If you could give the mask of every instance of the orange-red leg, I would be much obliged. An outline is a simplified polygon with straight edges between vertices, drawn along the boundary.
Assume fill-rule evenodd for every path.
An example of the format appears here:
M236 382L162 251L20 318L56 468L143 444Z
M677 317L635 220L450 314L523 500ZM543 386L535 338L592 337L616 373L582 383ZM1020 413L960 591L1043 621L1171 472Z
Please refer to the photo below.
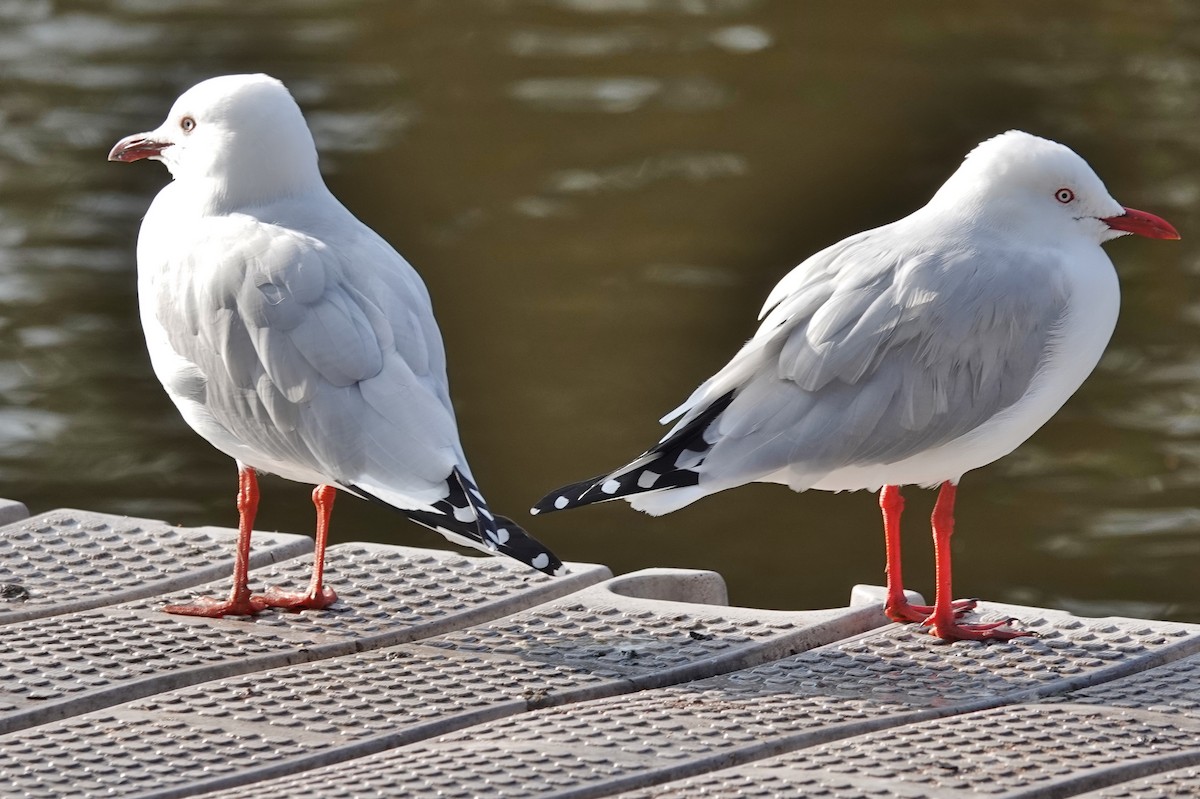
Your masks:
M944 640L1006 640L1034 634L1028 632L1000 629L1006 626L1007 621L971 624L961 624L957 622L957 614L952 600L951 557L950 541L954 530L954 507L956 495L956 486L948 481L941 486L931 519L935 551L936 577L936 595L933 613L926 622L931 628L932 634Z
M896 622L925 622L934 610L932 606L912 604L906 598L903 585L901 559L900 519L905 505L899 486L885 484L880 491L879 500L882 512L885 537L887 592L884 611L888 618ZM953 603L955 614L962 614L972 609L976 604L974 600L960 600Z
M252 596L248 586L248 574L251 537L259 499L259 493L255 470L239 464L239 489L237 497L237 506L239 513L239 529L235 552L235 559L231 593L225 601L210 597L200 597L193 604L164 606L164 612L178 614L220 618L226 615L251 615L264 609L268 605L259 598Z
M304 592L286 592L277 587L271 587L263 595L254 597L269 606L290 609L319 609L327 607L337 601L337 595L332 589L324 585L324 563L331 515L337 491L333 485L319 485L312 491L312 498L316 511L316 525L313 570L308 589Z

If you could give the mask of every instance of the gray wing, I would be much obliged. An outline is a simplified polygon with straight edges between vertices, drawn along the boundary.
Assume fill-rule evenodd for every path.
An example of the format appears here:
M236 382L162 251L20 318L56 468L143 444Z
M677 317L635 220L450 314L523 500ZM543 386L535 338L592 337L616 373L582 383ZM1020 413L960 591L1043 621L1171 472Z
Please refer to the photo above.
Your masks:
M320 238L242 215L207 220L193 246L178 248L187 253L172 279L158 284L157 313L174 352L196 366L189 385L181 388L202 404L219 429L209 440L223 450L222 432L243 448L230 453L252 466L288 476L286 466L317 473L347 485L360 484L398 507L425 507L444 496L447 476L456 465L466 471L447 388L443 347L425 288L418 275L394 250L337 205Z
M1053 334L1066 309L1066 293L1051 255L1005 248L997 242L948 249L931 254L907 254L878 246L873 235L864 233L818 255L786 277L767 304L768 313L756 335L728 365L697 391L685 406L677 430L702 411L708 400L736 391L733 401L703 436L712 446L700 471L704 482L737 484L789 466L802 482L806 474L814 481L837 467L895 462L954 439L975 428L1023 396L1051 348Z

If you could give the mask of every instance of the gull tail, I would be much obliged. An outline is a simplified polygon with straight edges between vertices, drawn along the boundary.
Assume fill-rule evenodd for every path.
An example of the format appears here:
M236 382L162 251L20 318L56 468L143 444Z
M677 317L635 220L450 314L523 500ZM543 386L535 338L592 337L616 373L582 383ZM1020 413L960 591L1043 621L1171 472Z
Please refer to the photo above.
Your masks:
M671 510L698 499L704 492L695 488L700 478L699 470L713 444L705 439L705 433L714 420L727 408L735 394L731 391L710 404L702 411L654 447L619 469L568 485L551 492L533 506L530 513L538 514L630 497L651 492L661 492L665 494L682 489L680 499L686 494L688 498L680 504L667 502ZM635 507L658 513L636 500L630 500Z
M508 517L492 513L481 493L471 480L456 467L447 478L448 496L432 505L432 510L417 510L397 508L357 487L354 490L375 501L399 511L416 523L438 532L452 542L494 554L498 552L552 576L567 574L567 569L556 555Z

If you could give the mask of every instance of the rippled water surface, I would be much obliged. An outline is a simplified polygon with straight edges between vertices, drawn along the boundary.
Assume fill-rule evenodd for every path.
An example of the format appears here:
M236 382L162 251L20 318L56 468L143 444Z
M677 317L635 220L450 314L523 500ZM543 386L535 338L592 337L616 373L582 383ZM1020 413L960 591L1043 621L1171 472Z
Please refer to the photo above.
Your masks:
M497 508L515 516L550 488L621 463L658 438L656 419L726 360L755 328L755 313L774 282L808 254L849 234L893 220L922 204L976 141L1015 126L1066 142L1088 159L1121 202L1162 214L1184 232L1182 243L1126 239L1108 245L1123 282L1122 322L1098 371L1058 416L1014 455L967 476L962 485L955 561L958 593L1076 610L1200 621L1196 574L1200 571L1200 218L1200 7L1186 0L1132 5L1124 2L844 3L779 0L377 0L273 0L236 4L208 0L0 1L0 494L23 500L35 511L72 506L200 524L233 523L234 469L180 421L150 372L137 320L133 250L139 219L168 175L158 163L109 164L104 157L116 138L156 126L179 91L212 74L263 70L285 80L307 112L333 192L407 256L428 282L442 324L463 437L477 476ZM794 608L844 604L852 583L882 581L882 536L871 494L794 494L780 486L752 486L720 495L658 520L609 505L534 520L529 527L565 557L628 569L664 565L718 569L739 604ZM441 540L379 509L346 498L335 520L335 537L438 546ZM910 490L906 576L911 587L931 592L930 493ZM311 523L306 487L266 480L259 527L307 532Z

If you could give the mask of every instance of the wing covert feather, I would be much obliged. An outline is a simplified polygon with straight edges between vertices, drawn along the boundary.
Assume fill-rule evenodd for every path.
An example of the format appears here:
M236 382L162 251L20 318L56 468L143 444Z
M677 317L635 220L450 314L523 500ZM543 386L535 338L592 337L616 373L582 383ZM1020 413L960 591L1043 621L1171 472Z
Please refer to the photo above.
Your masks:
M759 331L728 364L693 395L675 429L691 420L711 399L736 389L734 400L704 436L713 446L700 473L715 483L736 484L788 468L797 487L807 487L838 467L896 462L966 434L1022 398L1052 348L1055 332L1067 309L1066 292L1050 255L991 246L959 247L907 257L885 256L874 248L869 235L848 240L838 251L819 253L814 267L803 264L783 280L794 293L773 297ZM1006 263L979 268L984 250L990 259L1004 253Z
M223 432L208 437L213 444L257 468L273 472L272 464L291 464L341 482L388 486L391 497L412 497L415 507L435 502L454 466L467 473L447 388L443 347L424 285L411 267L385 242L359 223L339 225L338 241L324 240L297 232L303 225L271 224L243 215L206 219L196 232L194 245L177 246L178 260L161 266L154 311L170 345L185 365L171 382L188 393L176 398L200 403Z

